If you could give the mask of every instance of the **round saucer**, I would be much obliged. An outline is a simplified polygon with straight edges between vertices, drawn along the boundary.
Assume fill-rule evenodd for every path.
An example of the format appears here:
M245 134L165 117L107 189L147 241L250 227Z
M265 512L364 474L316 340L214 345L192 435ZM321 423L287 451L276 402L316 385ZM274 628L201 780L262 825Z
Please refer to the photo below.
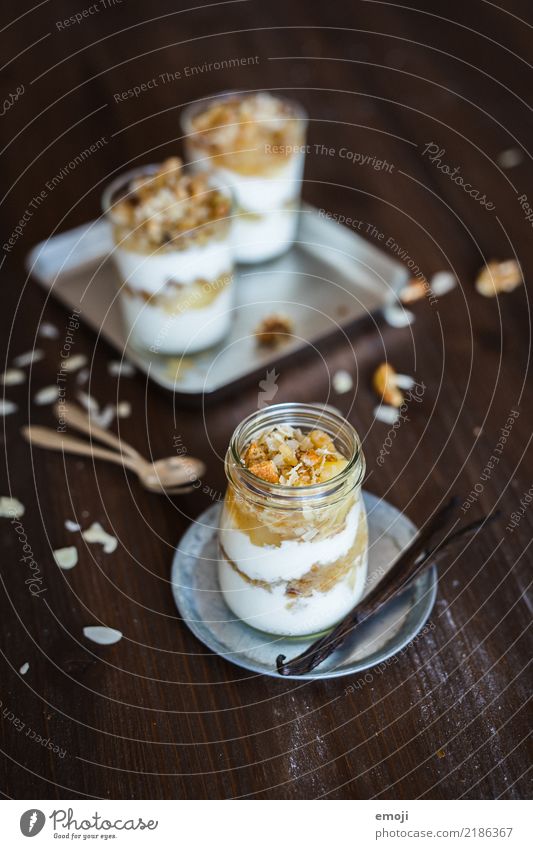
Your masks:
M366 670L385 661L403 649L419 632L427 620L434 604L437 590L437 570L434 566L412 583L403 595L387 604L359 628L355 634L310 674L299 676L280 676L276 669L276 657L283 653L288 659L302 652L314 639L296 639L268 635L254 629L235 617L227 606L219 588L217 573L217 530L221 504L217 503L200 515L183 536L176 550L172 566L171 580L174 599L183 621L201 642L228 661L251 671L275 677L281 680L291 677L299 680L338 677ZM396 556L410 542L417 529L407 517L387 502L369 493L363 492L369 527L369 555L367 591L387 572Z

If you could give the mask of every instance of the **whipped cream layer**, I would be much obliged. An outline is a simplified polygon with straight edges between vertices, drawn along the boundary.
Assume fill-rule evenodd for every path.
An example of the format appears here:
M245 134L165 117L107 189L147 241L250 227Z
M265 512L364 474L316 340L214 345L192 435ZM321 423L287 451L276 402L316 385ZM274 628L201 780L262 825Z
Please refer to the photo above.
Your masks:
M284 581L298 580L314 566L330 563L346 555L354 543L358 531L362 507L361 498L357 500L347 515L344 527L337 533L323 539L306 541L291 539L284 540L279 546L255 546L247 534L234 525L230 511L223 510L219 532L220 543L227 557L235 563L240 571L253 580L265 581L269 583Z
M218 573L220 586L226 602L233 613L252 627L273 634L299 636L317 633L332 627L351 610L362 596L365 586L367 571L367 554L365 549L354 564L354 568L327 592L313 592L310 596L294 599L289 598L285 593L285 583L274 584L268 588L248 583L224 558L219 559Z

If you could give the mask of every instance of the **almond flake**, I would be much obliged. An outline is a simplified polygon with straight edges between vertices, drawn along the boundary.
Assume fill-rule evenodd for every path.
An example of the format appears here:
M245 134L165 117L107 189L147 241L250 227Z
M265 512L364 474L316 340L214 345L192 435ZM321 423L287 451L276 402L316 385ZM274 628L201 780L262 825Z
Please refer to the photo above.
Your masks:
M415 385L416 381L411 376L400 374L396 374L395 379L396 386L403 390L408 391L412 389Z
M99 407L98 402L91 396L87 393L83 391L78 391L76 394L76 398L84 408L89 412L98 411Z
M115 418L116 410L113 405L107 405L102 411L91 411L90 417L92 421L103 429L107 429L114 419Z
M510 148L503 151L498 155L497 160L498 164L504 169L509 169L520 165L523 161L523 153L517 148Z
M0 381L2 384L7 386L18 385L26 381L26 373L19 369L9 369L3 373L0 379Z
M111 376L115 376L126 377L131 376L135 374L135 370L132 364L124 359L120 361L113 361L109 362L108 367L108 372Z
M69 519L67 519L64 524L66 529L71 532L81 531L81 526L77 523Z
M54 550L53 553L54 558L57 564L61 569L68 570L76 566L78 562L78 553L75 545Z
M5 496L0 496L0 517L9 518L19 518L25 513L25 507L18 499Z
M401 306L393 305L389 305L383 308L383 315L386 321L391 327L398 328L406 327L413 323L415 318L414 314L408 310L405 309Z
M19 672L21 675L25 675L28 671L30 667L30 666L28 662L26 662L20 667Z
M17 405L13 402L7 399L0 399L0 416L5 416L9 415L13 413L18 409Z
M58 329L52 324L48 322L42 322L39 328L39 335L45 338L49 338L53 339L58 337L59 333Z
M88 379L90 375L90 370L87 368L81 368L76 376L76 383L79 385L83 385Z
M83 628L84 636L94 642L101 645L112 645L122 639L123 633L117 630L103 626L87 626Z
M394 407L382 404L373 410L375 419L386 424L393 425L399 418L399 411Z
M333 376L332 383L334 390L337 394L344 394L350 391L353 387L353 381L349 372L345 370L338 370Z
M105 553L113 553L116 549L119 541L113 536L107 533L103 528L100 523L94 522L89 529L82 531L82 537L89 543L98 543L102 544Z
M62 369L67 372L73 372L87 365L88 360L86 356L82 354L78 354L68 358L64 360L61 364Z
M51 385L43 388L37 392L34 398L34 402L38 405L45 405L54 403L58 399L59 395L59 390L57 385Z
M457 279L453 273L446 271L442 271L434 274L431 279L430 286L433 293L436 297L441 297L454 289L457 285Z
M21 368L29 365L34 362L38 362L44 358L44 352L39 349L33 349L33 350L26 352L15 357L13 361L14 366Z

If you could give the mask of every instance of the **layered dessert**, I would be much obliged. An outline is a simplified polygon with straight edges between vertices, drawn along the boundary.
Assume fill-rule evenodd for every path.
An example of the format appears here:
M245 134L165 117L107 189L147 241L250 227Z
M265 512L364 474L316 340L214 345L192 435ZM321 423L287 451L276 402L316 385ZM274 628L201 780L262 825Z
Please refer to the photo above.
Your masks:
M230 186L236 201L233 235L237 262L251 263L267 260L285 251L293 242L296 234L305 152L306 115L299 106L285 99L266 93L227 93L209 99L184 110L182 121L188 160L196 170L212 169L224 184Z
M277 424L262 431L245 445L240 458L242 474L235 467L228 476L230 481L222 512L219 535L219 582L227 604L235 615L257 629L278 635L295 636L315 634L335 625L359 600L365 587L367 568L367 523L360 485L361 472L336 445L331 435L320 429L307 430L287 424Z
M188 174L179 158L171 158L162 163L124 176L110 186L104 196L104 208L111 223L115 247L113 255L123 281L120 292L122 308L127 330L133 342L155 353L168 354L194 353L220 342L229 330L232 313L233 260L230 235L231 223L231 197L228 191L213 185L206 174Z

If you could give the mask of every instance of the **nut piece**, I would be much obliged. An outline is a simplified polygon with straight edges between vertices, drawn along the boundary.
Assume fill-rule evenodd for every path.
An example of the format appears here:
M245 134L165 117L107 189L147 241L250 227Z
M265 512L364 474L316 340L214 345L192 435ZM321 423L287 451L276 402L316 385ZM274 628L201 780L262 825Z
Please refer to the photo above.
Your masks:
M403 403L403 395L396 383L396 378L397 374L394 368L388 363L382 363L375 372L373 378L373 386L375 391L384 403L399 408Z
M518 262L514 260L508 260L502 262L492 261L487 264L480 272L475 282L476 289L478 293L486 297L494 297L503 292L510 292L523 283L522 273Z
M266 459L266 451L264 446L258 446L257 442L253 441L249 446L243 458L245 465L250 468L253 465L261 462Z
M411 278L408 282L400 291L399 296L402 303L407 304L422 299L430 290L429 284L426 279L422 280L418 278Z
M333 452L335 451L334 444L332 438L328 434L321 430L316 429L311 431L310 431L308 435L312 443L315 448L320 448L329 450Z
M266 460L261 462L255 463L248 467L251 472L258 477L270 483L278 483L279 479L277 468L272 460Z
M258 345L269 347L277 347L281 342L286 341L286 337L292 332L293 327L293 323L287 316L280 314L272 314L264 318L255 330Z

